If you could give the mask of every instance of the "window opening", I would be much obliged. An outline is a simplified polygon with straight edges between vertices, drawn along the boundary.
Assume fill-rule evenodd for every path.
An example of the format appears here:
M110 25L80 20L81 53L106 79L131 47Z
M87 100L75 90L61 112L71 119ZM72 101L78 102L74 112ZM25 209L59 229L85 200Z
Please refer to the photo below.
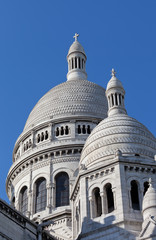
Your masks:
M20 211L25 215L27 211L28 207L28 202L27 191L27 187L26 186L22 188L20 192Z
M73 59L72 57L72 70L74 68Z
M109 182L107 185L106 183L105 190L106 190L107 202L108 213L112 213L110 212L114 211L114 198L112 190L112 186Z
M114 100L113 95L111 95L112 99L112 106L114 106Z
M55 178L56 184L56 207L69 205L69 178L67 173L63 172L62 172L58 174L57 174Z
M95 203L94 201L95 207L95 217L98 217L102 215L102 208L101 199L100 192L99 188L95 188L94 191L94 199Z
M84 67L84 59L82 59L82 70Z
M59 128L57 126L56 131L56 136L59 136Z
M81 127L82 126L78 125L78 134L81 134Z
M36 182L36 194L35 209L35 213L45 210L46 206L47 198L46 181L45 178L39 178Z
M38 144L40 141L40 134L38 134L37 141Z
M119 102L121 106L121 94L119 94Z
M81 60L79 56L79 69L81 69Z
M115 105L118 105L117 97L117 93L115 93Z
M90 134L91 132L90 125L88 125L87 128L87 133Z
M75 57L75 68L77 68L77 57Z
M45 140L44 139L44 133L42 131L41 136L41 141Z
M26 151L28 148L28 142L26 142Z
M65 128L65 134L68 135L69 134L69 130L67 125Z
M48 131L45 131L45 140L49 139L48 138Z
M145 181L147 182L144 182L144 188L143 197L147 191L149 187L149 182Z
M84 124L82 130L83 134L86 134L86 126Z
M131 196L132 208L135 210L140 210L139 199L138 189L138 185L136 181L134 180L132 181L131 182Z
M64 135L64 129L62 125L61 130L61 135Z
M31 144L31 139L29 139L29 149L31 147L32 143Z

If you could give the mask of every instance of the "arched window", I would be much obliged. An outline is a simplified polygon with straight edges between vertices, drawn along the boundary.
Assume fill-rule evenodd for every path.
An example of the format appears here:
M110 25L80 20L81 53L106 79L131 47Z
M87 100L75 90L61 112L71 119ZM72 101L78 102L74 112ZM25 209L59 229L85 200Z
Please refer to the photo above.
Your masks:
M69 205L69 178L67 173L63 172L59 173L58 173L55 178L56 186L56 207Z
M84 124L82 130L83 134L86 134L86 126Z
M69 129L67 125L65 128L65 134L68 135L69 133Z
M28 209L28 200L27 191L27 187L25 186L21 189L20 194L20 211L25 215Z
M35 213L45 210L46 207L47 197L46 183L46 179L42 177L43 178L39 178L35 183L36 187L36 193L35 208Z
M45 140L44 139L44 133L42 131L41 136L41 141Z
M56 136L59 136L59 128L57 126L56 131Z
M100 189L99 188L95 188L93 191L93 196L94 208L94 212L93 210L94 214L94 217L98 217L102 215L102 206L100 193Z
M149 182L145 181L147 182L144 182L144 190L143 194L144 196L149 187Z
M61 130L61 135L64 135L64 127L62 125Z
M132 181L131 182L131 198L132 208L135 210L140 210L139 197L138 189L138 185L136 181L134 180Z
M45 140L49 139L48 138L48 131L45 131Z
M88 125L87 128L87 133L90 134L91 132L90 125Z
M40 141L40 134L38 134L37 139L37 143L41 142Z
M81 127L82 126L78 125L78 134L81 134Z
M109 183L108 182L105 186L105 190L107 203L107 213L109 213L113 211L114 211L114 198L112 190L112 185Z

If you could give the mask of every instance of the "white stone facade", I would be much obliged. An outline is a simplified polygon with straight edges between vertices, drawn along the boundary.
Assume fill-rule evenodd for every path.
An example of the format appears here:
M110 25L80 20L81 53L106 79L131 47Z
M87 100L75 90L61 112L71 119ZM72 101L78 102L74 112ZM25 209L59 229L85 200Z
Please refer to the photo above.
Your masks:
M134 119L128 116L124 104L125 91L121 83L116 77L116 73L112 69L112 77L107 86L106 94L103 88L87 80L87 74L85 69L87 57L83 48L77 40L78 35L76 33L75 41L71 46L67 55L68 67L67 81L53 88L40 99L30 114L23 131L16 142L13 154L13 164L8 173L6 185L7 193L12 205L29 218L37 223L45 223L52 220L47 229L54 239L66 240L84 239L88 240L95 239L102 240L121 239L156 239L154 220L150 220L152 232L152 238L150 238L150 229L144 238L144 228L147 224L143 224L142 203L145 192L149 194L148 187L149 177L156 183L156 140L146 127ZM146 222L148 218L148 208Z

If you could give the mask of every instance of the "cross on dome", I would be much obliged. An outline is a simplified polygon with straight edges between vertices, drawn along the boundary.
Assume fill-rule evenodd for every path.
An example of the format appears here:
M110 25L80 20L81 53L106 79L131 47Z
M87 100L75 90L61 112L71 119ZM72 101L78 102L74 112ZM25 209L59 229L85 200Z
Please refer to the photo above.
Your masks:
M77 39L79 35L80 34L74 33L76 34L72 37L76 39L74 40L77 41Z
M112 77L115 77L116 76L116 72L115 71L113 67L111 73Z

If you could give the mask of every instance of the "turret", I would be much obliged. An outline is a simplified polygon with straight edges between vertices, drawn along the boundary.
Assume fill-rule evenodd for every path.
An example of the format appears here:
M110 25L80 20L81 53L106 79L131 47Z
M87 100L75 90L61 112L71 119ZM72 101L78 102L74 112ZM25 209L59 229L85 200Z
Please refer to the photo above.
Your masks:
M87 58L84 50L82 46L78 41L77 39L79 35L80 34L75 33L75 37L74 35L75 40L71 46L68 52L67 58L68 64L68 70L67 77L67 81L70 80L76 80L74 79L81 80L85 80L87 79L86 66L86 60Z
M112 69L112 77L108 83L107 85L106 94L108 102L108 108L109 108L108 112L108 116L114 115L119 113L122 114L127 114L124 103L124 99L125 91L123 87L121 82L116 78L116 73L114 69Z

